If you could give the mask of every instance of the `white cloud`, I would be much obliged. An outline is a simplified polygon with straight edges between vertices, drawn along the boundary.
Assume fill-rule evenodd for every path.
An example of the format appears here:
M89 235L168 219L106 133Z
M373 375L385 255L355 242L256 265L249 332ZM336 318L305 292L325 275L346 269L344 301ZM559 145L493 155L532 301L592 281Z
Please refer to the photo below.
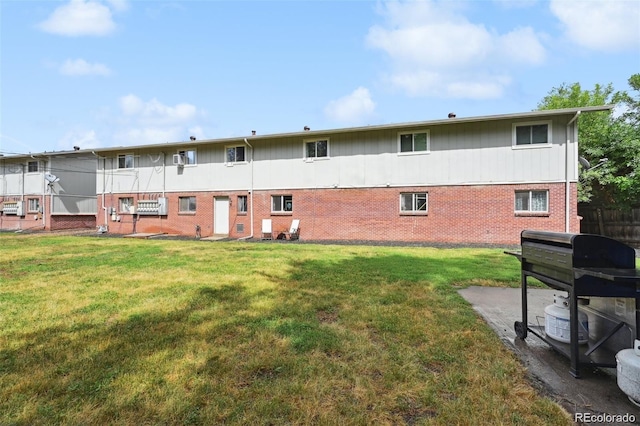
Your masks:
M361 121L372 115L375 109L375 104L371 98L369 90L363 87L359 87L348 95L332 101L325 107L325 115L331 119L336 121L354 123Z
M120 99L120 105L123 113L127 116L133 117L140 122L155 124L163 124L186 123L195 118L198 112L196 107L187 103L180 103L172 107L163 104L154 98L147 102L145 102L133 94L129 94Z
M630 49L638 49L640 45L640 2L633 0L616 0L568 1L552 0L550 6L552 12L563 24L567 37L575 43L590 49L601 51L620 51Z
M204 111L198 109L193 105L186 103L180 103L173 106L167 106L154 98L148 101L144 101L135 95L130 94L120 98L119 103L122 115L120 122L122 130L116 133L116 138L127 144L145 144L160 143L171 141L184 140L192 135L201 138L203 133L201 128L197 125L196 121L205 115Z
M421 2L385 2L379 11L385 19L385 24L372 26L365 40L370 47L384 51L392 60L392 69L386 80L394 87L414 96L433 96L473 98L477 99L500 97L510 82L509 71L519 66L539 65L546 60L546 51L541 42L541 36L529 27L516 28L501 34L480 24L473 23L460 13L457 3L425 1Z
M59 7L44 21L37 26L43 31L55 34L67 36L103 36L111 34L115 30L116 26L113 20L111 9L102 3L94 0L71 0L70 2ZM126 4L124 1L111 2L115 10L123 10Z
M74 146L78 146L82 149L96 148L102 146L101 142L98 138L94 130L83 130L75 129L66 133L58 142L58 148L62 150L72 150Z
M74 59L76 60L67 59L59 68L59 72L64 75L72 76L95 75L107 76L111 74L111 70L105 65L98 63L91 64L82 59Z

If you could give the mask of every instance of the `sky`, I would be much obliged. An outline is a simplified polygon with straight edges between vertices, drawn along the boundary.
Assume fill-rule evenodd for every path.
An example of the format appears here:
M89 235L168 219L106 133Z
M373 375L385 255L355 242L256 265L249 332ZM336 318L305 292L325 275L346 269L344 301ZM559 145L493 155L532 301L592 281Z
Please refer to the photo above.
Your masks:
M185 141L191 137L211 139L303 131L305 125L315 130L444 119L450 112L466 117L533 111L548 92L564 84L580 83L583 89L610 84L617 90L629 90L628 78L640 70L640 0L568 0L370 1L365 0L277 1L66 0L62 1L0 0L0 154L6 155L123 146Z

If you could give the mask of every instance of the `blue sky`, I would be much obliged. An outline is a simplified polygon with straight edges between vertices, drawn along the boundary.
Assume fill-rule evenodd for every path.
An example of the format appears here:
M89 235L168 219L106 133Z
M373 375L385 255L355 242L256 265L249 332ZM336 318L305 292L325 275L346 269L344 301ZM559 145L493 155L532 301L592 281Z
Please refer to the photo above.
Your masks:
M108 0L22 1L0 0L0 154L21 153L146 144L228 137L301 131L305 125L314 130L439 119L451 112L463 117L531 111L553 87L578 82L585 88L611 83L618 90L628 90L627 78L640 71L640 2L636 0L468 1L162 1Z

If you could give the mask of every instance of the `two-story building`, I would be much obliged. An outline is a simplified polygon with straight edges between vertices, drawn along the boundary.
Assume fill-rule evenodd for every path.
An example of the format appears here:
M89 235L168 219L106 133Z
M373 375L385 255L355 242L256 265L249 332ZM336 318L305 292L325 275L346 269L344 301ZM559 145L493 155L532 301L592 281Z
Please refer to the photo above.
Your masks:
M327 130L306 130L290 133L180 142L94 150L98 157L96 180L98 203L97 225L113 233L161 233L191 235L220 235L235 238L260 238L262 219L272 219L274 234L288 229L293 219L300 219L300 238L311 240L353 240L504 244L517 244L522 229L538 229L579 233L577 210L578 152L577 127L580 114L610 110L611 106L602 106L417 122Z
M89 151L69 151L35 154L0 156L0 230L33 230L96 229L96 157Z

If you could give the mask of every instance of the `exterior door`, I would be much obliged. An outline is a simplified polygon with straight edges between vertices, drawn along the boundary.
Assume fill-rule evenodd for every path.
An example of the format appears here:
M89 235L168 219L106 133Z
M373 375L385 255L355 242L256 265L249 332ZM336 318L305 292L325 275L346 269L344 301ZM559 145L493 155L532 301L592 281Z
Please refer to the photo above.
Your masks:
M214 234L223 235L229 235L229 197L214 197Z

